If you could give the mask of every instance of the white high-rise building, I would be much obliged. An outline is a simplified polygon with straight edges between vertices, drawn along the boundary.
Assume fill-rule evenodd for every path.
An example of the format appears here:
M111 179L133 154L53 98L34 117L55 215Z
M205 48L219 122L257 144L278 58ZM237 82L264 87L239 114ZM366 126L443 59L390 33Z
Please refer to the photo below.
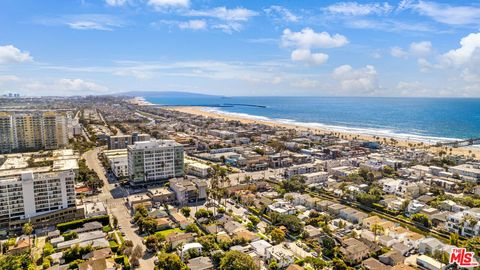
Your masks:
M149 182L162 181L170 178L179 177L184 175L184 165L183 161L184 157L184 150L182 145L172 140L152 140L150 141L140 141L128 146L127 148L128 154L128 174L132 184L144 184Z
M11 228L11 223L26 220L63 210L70 208L75 207L75 176L78 169L77 156L73 154L73 150L58 150L53 153L53 163L51 166L33 167L25 167L21 165L17 167L0 170L0 228ZM11 159L21 160L20 156ZM7 158L7 163L12 163Z

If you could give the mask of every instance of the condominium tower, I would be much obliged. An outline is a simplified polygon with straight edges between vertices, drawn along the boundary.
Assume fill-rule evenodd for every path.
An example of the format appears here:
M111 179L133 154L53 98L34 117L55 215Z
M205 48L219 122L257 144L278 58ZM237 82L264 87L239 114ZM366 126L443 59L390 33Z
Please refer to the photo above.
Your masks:
M128 155L128 172L131 184L135 185L140 184L145 184L158 181L164 181L170 178L179 177L184 175L184 166L183 162L184 156L184 150L182 145L171 140L153 140L149 141L145 141L135 142L134 144L127 147Z
M0 112L0 153L8 153L27 150L50 149L55 149L64 146L68 143L68 130L67 119L65 115L54 112L11 113L9 112Z
M21 154L16 154L6 158L5 164L0 167L0 229L4 229L13 230L21 228L21 224L29 220L35 225L37 225L43 222L58 223L64 221L65 215L74 214L75 210L75 177L78 166L77 160L78 156L74 155L72 150L58 150L53 153L52 158L53 162L51 166L30 167L24 164L32 158Z

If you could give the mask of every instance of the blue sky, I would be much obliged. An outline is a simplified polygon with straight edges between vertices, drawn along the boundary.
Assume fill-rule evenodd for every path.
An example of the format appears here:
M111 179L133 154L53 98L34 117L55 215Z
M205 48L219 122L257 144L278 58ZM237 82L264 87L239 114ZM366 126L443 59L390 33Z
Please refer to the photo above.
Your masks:
M130 91L184 91L228 95L394 96L431 96L480 97L480 5L469 1L425 1L411 0L378 2L364 1L353 2L325 1L224 1L202 0L44 0L40 1L4 0L0 4L0 93L17 92L26 95L69 95L102 94Z

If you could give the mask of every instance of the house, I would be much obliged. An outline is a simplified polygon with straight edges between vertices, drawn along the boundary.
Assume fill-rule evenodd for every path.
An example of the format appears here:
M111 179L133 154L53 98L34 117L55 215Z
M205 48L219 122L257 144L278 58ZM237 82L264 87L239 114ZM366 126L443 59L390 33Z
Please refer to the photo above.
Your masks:
M260 239L258 238L260 237L256 234L243 228L236 230L233 234L233 239L242 239L247 242L249 242Z
M446 269L447 265L440 262L436 260L435 259L425 255L421 255L416 258L417 267L418 265L421 269L430 270L442 270Z
M174 212L176 213L172 213L171 216L172 220L180 226L180 228L184 229L189 225L192 223L192 222L187 219L183 214L179 212Z
M192 233L188 233L174 232L168 235L167 235L165 240L169 243L171 244L172 248L176 248L178 246L182 244L185 244L193 241L195 235Z
M403 227L399 226L397 227L393 227L395 228L390 229L388 235L393 238L398 240L403 241L404 237L410 232L409 230Z
M205 256L200 256L202 257L198 257L188 260L187 267L188 265L188 269L193 270L211 270L215 269L215 268L210 258Z
M354 238L350 238L343 241L342 242L342 246L340 249L341 252L344 256L345 260L353 264L355 264L359 263L365 258L369 256L370 251L367 245L366 245L361 241L358 240Z
M175 193L167 188L165 187L161 187L157 188L150 188L147 193L147 194L151 199L153 203L166 204L173 204L175 201Z
M171 227L171 220L169 218L163 217L165 218L159 218L155 219L157 226L157 230L163 230L167 229Z
M403 243L408 246L415 248L417 248L420 241L421 240L425 238L424 236L418 233L414 232L408 232L404 238Z
M304 232L306 232L308 236L308 238L316 238L322 235L322 230L319 229L311 225L306 225L304 228Z
M387 266L381 262L376 259L372 258L365 259L362 263L363 268L369 270L387 270L391 268Z
M417 270L417 269L410 266L406 265L402 263L403 264L398 264L392 267L390 270Z
M379 256L379 261L387 265L394 266L398 264L403 264L405 257L399 252L395 250L392 250Z
M399 241L387 235L382 235L378 237L378 243L382 245L383 246L390 247L394 244L398 242Z
M368 214L362 212L352 208L348 207L339 210L339 216L343 219L344 219L353 223L360 223L364 220L363 219L368 217Z
M151 199L146 193L138 193L140 194L135 194L131 195L127 198L128 204L133 211L137 206L142 205L146 207L147 209L151 209L152 208L152 204Z
M268 248L272 247L272 245L266 241L264 240L258 240L250 243L256 254L263 258L267 257L266 256L266 253Z
M363 227L367 229L371 229L373 225L377 224L383 221L379 216L374 215L369 217L368 217L363 220L362 223Z
M300 266L296 264L292 264L285 270L304 270L304 267Z
M291 203L280 199L276 199L271 205L268 205L268 211L276 212L280 214L294 214L296 213L296 209L294 207Z
M78 264L78 269L81 270L113 270L117 269L116 265L113 259L108 259L102 258L104 259L89 260Z
M443 248L444 244L439 240L435 238L431 237L426 237L428 238L421 239L419 242L418 246L418 250L420 254L433 254L436 252L434 251L440 250Z
M266 259L269 263L273 260L277 261L278 266L282 268L294 263L295 259L295 256L291 250L285 248L283 244L279 244L268 248L266 250Z
M185 244L180 252L180 256L183 261L185 255L191 250L195 250L199 253L201 253L203 248L203 247L200 243L194 242L193 243L189 243Z
M396 251L403 255L406 255L412 248L405 245L406 244L400 243L395 243L391 248Z
M227 221L223 226L226 232L231 235L238 230L244 229L242 224L236 221Z

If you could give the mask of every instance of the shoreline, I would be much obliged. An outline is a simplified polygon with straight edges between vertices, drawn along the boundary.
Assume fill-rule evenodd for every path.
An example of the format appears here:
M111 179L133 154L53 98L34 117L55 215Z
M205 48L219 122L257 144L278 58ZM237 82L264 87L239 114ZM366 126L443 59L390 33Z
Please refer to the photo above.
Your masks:
M243 123L258 124L262 124L277 127L307 131L313 131L320 134L336 134L341 138L349 140L356 138L363 140L381 142L385 139L388 143L391 138L398 142L394 146L405 147L413 147L425 149L433 153L437 153L444 149L445 152L445 147L436 147L434 144L423 141L420 139L397 137L393 135L377 134L364 134L359 132L344 130L336 130L327 126L323 127L322 124L318 123L319 127L312 127L296 123L297 122L287 123L274 120L261 116L245 116L222 113L207 107L193 106L166 106L156 105L162 108L175 111L219 119L239 121ZM471 147L463 147L453 148L447 147L448 151L452 149L451 154L470 156L474 153L476 157L480 157L480 148L469 146Z

